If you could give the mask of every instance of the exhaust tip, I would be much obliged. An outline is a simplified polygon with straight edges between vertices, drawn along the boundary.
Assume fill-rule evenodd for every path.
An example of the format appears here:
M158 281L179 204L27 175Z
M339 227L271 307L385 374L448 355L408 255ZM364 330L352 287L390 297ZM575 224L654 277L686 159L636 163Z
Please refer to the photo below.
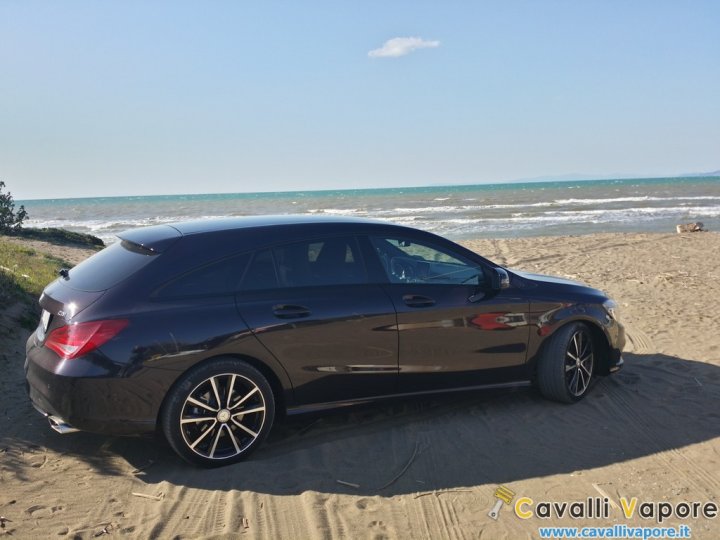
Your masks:
M79 430L66 423L63 419L53 416L47 416L51 428L57 432L61 434L66 434L76 432L80 431Z

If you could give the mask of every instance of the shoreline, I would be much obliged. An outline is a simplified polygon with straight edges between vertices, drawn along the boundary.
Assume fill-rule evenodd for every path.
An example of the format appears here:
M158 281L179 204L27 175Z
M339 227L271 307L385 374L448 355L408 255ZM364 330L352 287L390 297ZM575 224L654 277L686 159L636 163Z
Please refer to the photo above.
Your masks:
M254 215L309 215L348 216L392 222L426 230L454 240L472 240L478 238L506 238L572 234L652 232L674 232L678 223L703 222L709 230L720 230L720 178L700 178L649 180L598 181L462 186L436 186L424 188L388 188L384 190L338 190L311 192L169 195L149 197L93 198L28 203L29 219L25 225L37 227L61 227L98 236L109 242L117 232L135 227L209 218L229 218Z

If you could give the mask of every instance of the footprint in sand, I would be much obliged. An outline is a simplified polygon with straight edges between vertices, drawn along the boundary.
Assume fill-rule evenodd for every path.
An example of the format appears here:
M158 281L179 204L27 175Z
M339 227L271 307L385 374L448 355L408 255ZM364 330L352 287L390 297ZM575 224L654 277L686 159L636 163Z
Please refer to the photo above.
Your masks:
M46 506L40 505L34 505L26 509L26 513L30 514L30 516L35 517L42 517L46 515L51 515L52 513Z
M358 509L371 511L376 509L377 505L372 499L366 498L362 498L357 500L355 504Z
M25 510L26 513L30 514L30 516L34 518L49 517L58 512L62 511L64 508L63 506L59 506L47 507L43 505L33 505Z
M389 538L387 532L386 527L383 521L372 521L369 525L369 529L371 529L372 538L375 540L381 540Z

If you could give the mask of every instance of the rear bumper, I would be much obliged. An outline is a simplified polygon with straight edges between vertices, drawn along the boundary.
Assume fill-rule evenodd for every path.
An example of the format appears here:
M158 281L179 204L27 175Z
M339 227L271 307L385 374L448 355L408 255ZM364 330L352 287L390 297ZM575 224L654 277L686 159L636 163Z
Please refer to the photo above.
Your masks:
M165 370L140 369L131 376L123 376L117 365L105 361L105 365L95 359L81 358L69 361L62 361L51 351L29 341L25 364L26 386L32 405L51 422L51 426L57 431L63 433L79 430L112 435L133 435L155 431L159 408L166 390L167 381L160 385L159 381L170 378Z
M86 379L62 376L45 370L29 360L26 373L28 393L34 407L47 418L52 428L61 433L68 433L77 430L116 435L132 435L155 431L157 413L151 406L133 402L136 398L128 391L127 382L120 379Z

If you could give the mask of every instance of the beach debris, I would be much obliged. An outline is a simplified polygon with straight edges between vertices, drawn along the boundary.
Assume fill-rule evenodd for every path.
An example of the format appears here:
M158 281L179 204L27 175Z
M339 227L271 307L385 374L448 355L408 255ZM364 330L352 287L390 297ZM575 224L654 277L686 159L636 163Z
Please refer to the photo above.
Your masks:
M249 522L248 518L244 517L242 519L242 524L244 529L248 529L249 527Z
M403 476L410 467L414 461L418 453L419 449L419 444L417 441L412 455L407 463L399 473L379 489L382 490L388 487L396 482L399 478Z
M677 224L676 229L677 233L701 232L705 231L703 222L691 222L693 223Z
M438 496L443 494L452 493L472 493L472 490L468 489L446 489L444 490L435 490L427 492L420 493L414 496L415 500L416 499L429 495L433 495Z
M607 499L611 507L616 510L619 510L620 508L610 496L603 489L599 487L599 485L595 483L591 483L591 484L596 491L603 497Z
M345 481L341 480L337 479L339 480L336 480L337 483L342 485L352 487L358 489L360 488L360 485L355 483Z
M142 498L151 499L151 500L160 501L164 498L164 493L162 493L162 492L157 495L153 495L135 492L132 492L131 495Z
M113 529L114 528L112 523L107 523L101 530L93 534L94 537L99 537L108 534L110 534Z
M398 474L397 474L377 490L382 490L392 485L401 477L405 474L412 464L417 456L419 452L419 444L420 443L416 442L413 453L408 461ZM360 484L349 482L342 480L337 479L336 481L338 484L358 489L361 487Z

